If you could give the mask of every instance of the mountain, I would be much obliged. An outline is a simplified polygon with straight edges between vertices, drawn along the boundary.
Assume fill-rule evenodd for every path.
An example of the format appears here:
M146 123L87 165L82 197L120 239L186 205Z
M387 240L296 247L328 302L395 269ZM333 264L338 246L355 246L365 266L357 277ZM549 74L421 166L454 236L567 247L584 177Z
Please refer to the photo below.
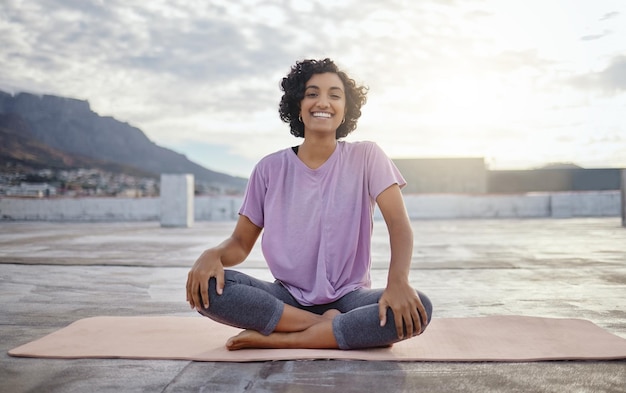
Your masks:
M103 117L92 111L87 101L48 95L41 96L27 93L13 95L0 91L0 115L4 115L3 140L10 141L16 154L25 153L27 145L31 149L30 156L43 165L57 166L60 162L73 162L78 163L88 160L108 165L114 164L120 166L119 171L125 171L130 167L139 172L148 173L157 176L162 173L193 173L196 180L216 186L239 190L244 190L247 180L207 169L189 160L186 156L156 145L140 129L110 117Z
M109 172L126 174L139 177L155 177L154 174L132 167L116 163L93 159L75 154L70 154L51 147L35 139L27 123L19 116L15 114L0 114L0 163L36 169L54 169L98 168Z

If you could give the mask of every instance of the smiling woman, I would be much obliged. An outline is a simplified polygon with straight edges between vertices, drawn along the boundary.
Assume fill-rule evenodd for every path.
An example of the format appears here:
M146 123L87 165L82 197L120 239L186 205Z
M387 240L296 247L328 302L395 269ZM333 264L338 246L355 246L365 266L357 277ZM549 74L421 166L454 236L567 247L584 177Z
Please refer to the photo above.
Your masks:
M280 150L264 157L253 169L243 201L238 222L232 235L222 243L205 251L196 261L188 275L186 300L200 313L219 322L247 329L226 342L227 349L256 348L337 348L346 349L385 346L421 334L430 321L432 306L428 298L410 286L408 278L412 256L413 234L400 189L406 184L398 169L377 145L371 142L350 143L338 140L355 130L365 99L366 89L358 86L329 59L298 61L281 83L283 94L279 109L281 119L290 125L290 133L304 139L301 145ZM386 289L372 289L370 276L373 215L375 203L379 207L388 229L391 253ZM244 261L262 232L263 253L275 282L260 281L234 270L224 270Z

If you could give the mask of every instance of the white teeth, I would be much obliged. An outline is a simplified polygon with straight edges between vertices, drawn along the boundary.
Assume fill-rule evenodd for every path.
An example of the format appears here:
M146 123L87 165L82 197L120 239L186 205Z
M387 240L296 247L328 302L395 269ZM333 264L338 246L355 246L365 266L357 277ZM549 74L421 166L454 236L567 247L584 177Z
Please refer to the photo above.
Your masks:
M314 112L312 115L313 117L317 117L330 118L331 116L331 114L326 112Z

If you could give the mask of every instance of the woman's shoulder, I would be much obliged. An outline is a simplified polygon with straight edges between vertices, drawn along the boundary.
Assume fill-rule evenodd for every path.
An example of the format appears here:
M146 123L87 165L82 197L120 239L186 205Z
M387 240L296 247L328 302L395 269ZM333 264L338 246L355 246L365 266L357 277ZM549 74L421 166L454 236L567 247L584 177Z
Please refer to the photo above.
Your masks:
M260 169L267 168L271 168L277 165L283 165L287 159L289 154L293 154L292 148L285 148L266 155L259 160L256 165L256 168Z
M344 144L344 151L353 154L362 154L366 155L374 151L383 152L376 142L365 140L367 141L340 142Z

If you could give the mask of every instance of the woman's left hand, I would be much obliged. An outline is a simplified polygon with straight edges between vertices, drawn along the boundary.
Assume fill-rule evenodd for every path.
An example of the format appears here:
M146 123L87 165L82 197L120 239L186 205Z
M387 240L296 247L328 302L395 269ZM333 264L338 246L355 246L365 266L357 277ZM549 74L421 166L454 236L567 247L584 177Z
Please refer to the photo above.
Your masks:
M379 301L379 311L380 325L385 326L387 322L387 308L391 308L398 336L399 340L421 334L428 322L428 318L425 308L422 303L414 288L409 285L408 280L397 280L399 281L389 282ZM406 328L406 338L405 336L403 326Z
M413 234L400 189L397 183L380 193L376 200L387 225L390 237L391 257L387 286L379 301L379 315L381 327L387 323L387 308L391 308L393 315L398 337L400 339L408 338L421 333L428 323L428 318L425 308L415 290L409 283L409 276L412 257L413 239Z

